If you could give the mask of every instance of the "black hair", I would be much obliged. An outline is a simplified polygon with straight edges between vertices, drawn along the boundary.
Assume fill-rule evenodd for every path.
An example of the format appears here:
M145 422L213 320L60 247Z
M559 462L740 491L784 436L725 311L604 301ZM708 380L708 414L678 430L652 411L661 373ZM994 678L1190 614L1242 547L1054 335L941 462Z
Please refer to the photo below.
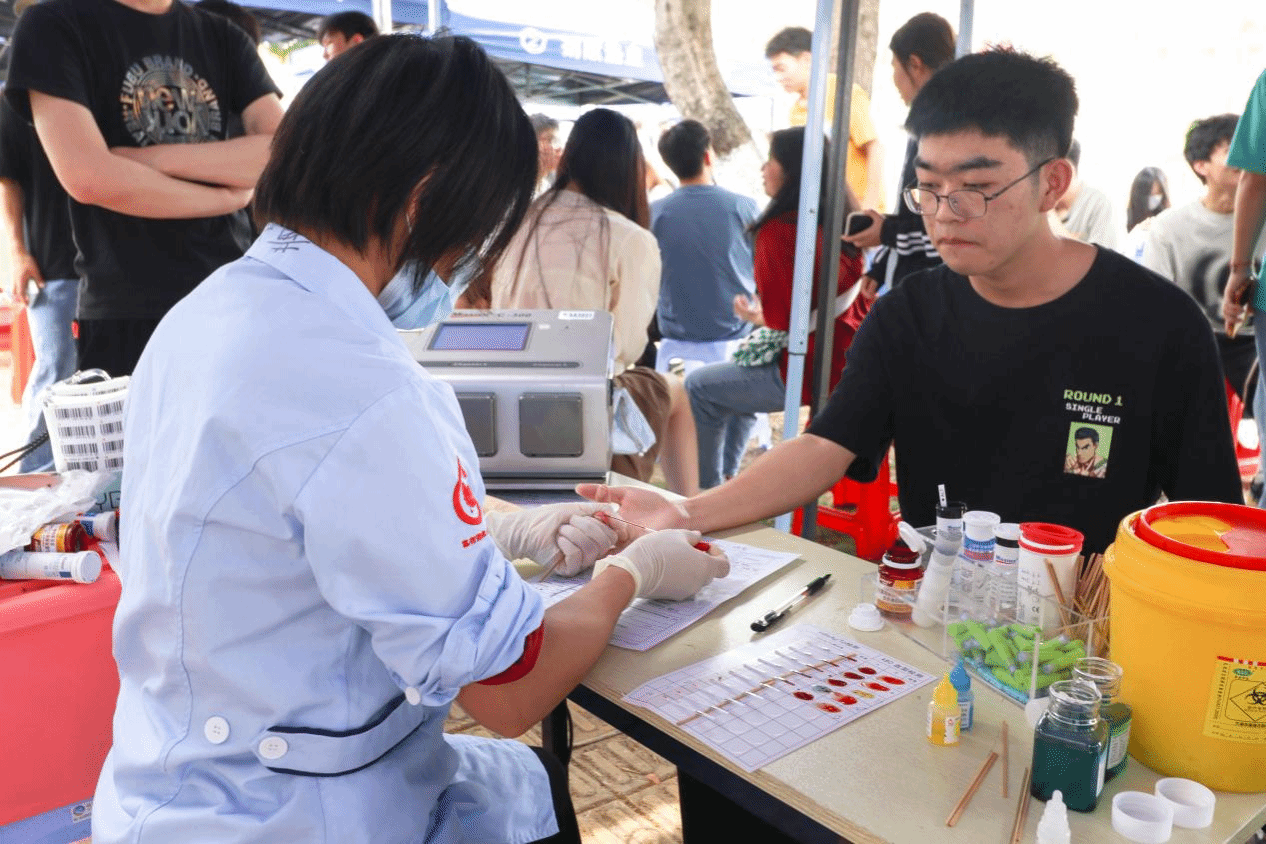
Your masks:
M935 71L954 59L956 47L955 36L951 25L946 19L934 13L924 12L914 16L894 32L888 47L907 70L911 56L917 56L928 70Z
M343 35L345 39L349 39L355 35L359 35L366 39L379 34L378 26L370 16L358 11L347 11L330 15L322 20L317 33L317 39L321 40L332 33L337 32Z
M711 141L707 127L695 120L687 119L679 122L668 129L661 136L657 144L658 152L665 163L679 179L695 179L702 173L705 157Z
M765 55L767 59L771 59L780 54L784 53L794 56L810 52L812 47L812 32L804 27L789 27L780 31L771 38L765 47Z
M995 49L964 56L944 66L923 86L912 102L906 127L915 137L950 134L966 130L976 130L987 136L1001 137L1024 154L1032 167L1046 158L1067 156L1072 139L1073 123L1079 104L1073 79L1050 58L1041 59L1009 49Z
M408 34L375 37L320 69L299 92L273 137L271 157L258 182L253 209L259 226L272 222L306 233L334 238L363 253L375 237L385 245L395 244L401 215L414 222L395 261L395 269L415 260L414 287L421 285L429 268L460 250L457 268L496 262L529 207L537 169L537 139L506 78L474 41L463 37L422 38Z
M536 113L529 116L534 132L538 135L547 130L557 130L559 127L559 122L555 119L543 113Z
M1194 163L1201 161L1209 161L1216 148L1225 142L1229 144L1234 134L1240 115L1228 113L1194 121L1188 128L1184 145L1184 157L1195 173ZM1196 173L1202 184L1206 183L1205 177Z
M585 113L573 125L561 155L554 182L543 198L548 202L560 191L572 185L597 204L621 214L644 228L649 227L649 210L645 186L645 161L635 126L629 118L610 109L598 108Z
M775 218L789 213L794 214L798 212L802 179L802 163L804 151L805 131L802 126L772 132L769 146L770 158L777 162L783 171L783 184L748 230L754 233L763 225ZM825 208L825 193L828 182L827 164L830 160L829 142L824 141L822 175L819 198L819 208ZM841 181L844 187L845 214L858 210L859 204L849 188Z
M254 45L258 46L262 39L262 31L257 18L243 7L231 0L201 0L196 7L205 11L225 17L244 31L252 41Z
M1131 185L1127 210L1127 231L1132 229L1142 221L1157 214L1171 206L1165 174L1157 167L1145 167L1135 177ZM1155 185L1160 185L1162 199L1159 205L1154 209L1150 207L1149 200Z
M1088 427L1080 427L1075 430L1074 435L1074 442L1083 439L1090 439L1096 446L1099 442L1099 434L1094 428Z

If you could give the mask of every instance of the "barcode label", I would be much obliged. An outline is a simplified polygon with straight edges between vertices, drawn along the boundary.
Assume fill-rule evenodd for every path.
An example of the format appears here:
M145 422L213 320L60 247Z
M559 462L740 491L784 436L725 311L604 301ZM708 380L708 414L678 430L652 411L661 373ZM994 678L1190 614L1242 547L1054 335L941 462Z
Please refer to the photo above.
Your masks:
M57 430L60 437L67 438L77 438L92 437L96 435L97 431L96 427L91 425L58 425Z
M90 420L94 418L94 407L54 407L54 415L59 419L88 419Z
M120 399L104 405L99 406L101 416L114 415L122 414L125 404L124 400Z
M60 447L61 451L68 455L74 456L77 455L86 455L96 456L98 453L97 443L93 442L87 443L62 443Z
M123 432L123 424L121 420L103 422L100 426L100 430L102 434L118 434Z
M120 440L108 440L102 442L102 449L106 454L122 452L123 448L123 442Z

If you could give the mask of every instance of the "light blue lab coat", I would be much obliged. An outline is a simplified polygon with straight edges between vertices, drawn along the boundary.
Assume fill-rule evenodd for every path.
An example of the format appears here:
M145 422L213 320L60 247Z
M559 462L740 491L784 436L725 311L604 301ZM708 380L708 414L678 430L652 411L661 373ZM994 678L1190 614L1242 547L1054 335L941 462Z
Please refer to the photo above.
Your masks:
M557 833L547 775L529 748L517 742L442 735L449 704L464 685L502 672L522 655L524 638L543 623L542 603L486 535L480 507L484 489L454 394L413 361L377 301L351 271L331 255L283 228L270 225L244 258L220 269L170 311L147 346L131 383L126 414L120 573L124 586L113 632L121 683L111 749L97 786L92 842L265 842L269 843L528 842Z

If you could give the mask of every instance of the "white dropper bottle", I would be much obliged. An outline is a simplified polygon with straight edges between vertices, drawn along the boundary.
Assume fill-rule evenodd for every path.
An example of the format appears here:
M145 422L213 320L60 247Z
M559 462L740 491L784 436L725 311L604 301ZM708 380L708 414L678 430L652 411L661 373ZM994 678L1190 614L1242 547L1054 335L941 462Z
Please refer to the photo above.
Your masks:
M1036 835L1037 844L1071 844L1071 832L1068 820L1067 809L1063 801L1061 790L1055 790L1047 803L1037 826Z

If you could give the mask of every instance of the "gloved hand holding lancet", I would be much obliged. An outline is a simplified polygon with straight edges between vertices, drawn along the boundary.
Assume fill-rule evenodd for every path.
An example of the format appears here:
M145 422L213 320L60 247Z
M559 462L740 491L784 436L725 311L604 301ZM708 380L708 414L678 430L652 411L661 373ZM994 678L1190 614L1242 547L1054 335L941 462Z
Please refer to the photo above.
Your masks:
M697 531L673 529L649 533L635 540L621 554L608 557L598 561L594 570L595 577L609 566L620 567L631 574L635 582L635 597L681 600L691 597L715 578L728 576L730 568L728 557L714 543L707 552L694 547L702 535Z

